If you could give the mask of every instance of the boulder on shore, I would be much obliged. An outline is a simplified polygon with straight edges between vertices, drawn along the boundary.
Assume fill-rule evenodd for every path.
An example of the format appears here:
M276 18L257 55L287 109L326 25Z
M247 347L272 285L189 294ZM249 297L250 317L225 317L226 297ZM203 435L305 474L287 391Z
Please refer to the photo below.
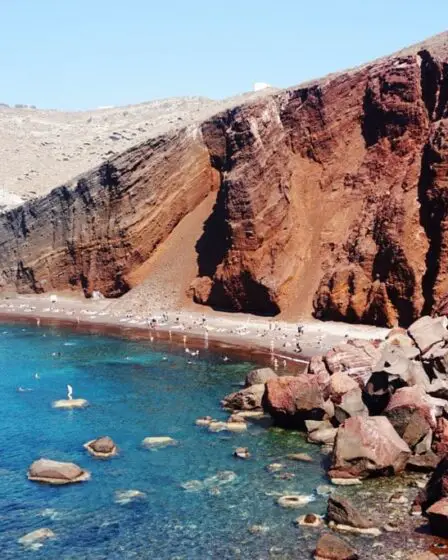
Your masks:
M372 528L376 525L372 521L363 515L353 506L349 500L335 495L330 495L328 499L327 510L327 520L332 521L338 524L364 529Z
M430 523L431 531L434 534L446 538L448 537L448 498L443 498L436 502L426 510L426 514Z
M445 316L434 318L427 316L423 316L416 321L408 328L408 332L420 350L422 354L426 353L431 347L440 342L448 340L447 319Z
M408 446L399 436L388 419L382 416L372 417L356 417L348 418L339 428L336 437L332 460L332 464L329 474L331 478L365 478L371 475L389 475L403 471L411 452Z
M84 448L92 455L99 458L109 458L117 455L118 450L116 445L112 439L108 436L104 436L90 441L84 444Z
M264 384L270 379L276 378L277 374L270 368L266 367L267 368L261 368L255 369L248 373L245 380L245 386L246 388L251 386L260 384Z
M236 392L230 394L223 399L221 403L223 407L234 410L248 410L261 409L263 396L265 391L265 384L256 384Z
M42 458L32 463L28 471L28 480L56 485L75 483L90 480L90 473L82 469L74 463L60 462Z
M385 411L385 415L390 421L396 431L411 448L418 444L430 431L436 427L435 416L435 409L431 404L430 400L436 400L427 396L424 390L418 386L400 388L393 394L389 402Z
M315 551L315 560L358 560L359 557L355 550L345 541L332 533L324 533L318 540Z
M414 503L420 505L424 513L433 504L444 498L448 498L448 456L445 456L439 463L426 485L424 489L420 491Z
M263 399L263 407L273 418L276 423L283 426L301 429L304 429L306 420L323 420L326 414L325 403L321 387L316 376L308 374L300 374L296 376L284 376L269 380L266 384L266 388Z

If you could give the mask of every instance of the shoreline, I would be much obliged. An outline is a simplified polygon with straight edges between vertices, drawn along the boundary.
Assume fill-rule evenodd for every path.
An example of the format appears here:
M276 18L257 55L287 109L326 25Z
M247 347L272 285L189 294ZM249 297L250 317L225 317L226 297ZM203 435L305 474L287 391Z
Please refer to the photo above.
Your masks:
M0 297L0 321L4 323L11 322L23 322L45 326L58 326L86 332L95 332L135 339L171 343L196 350L205 349L221 353L225 352L245 358L249 356L257 361L273 364L278 367L290 370L294 367L305 369L311 357L322 354L348 338L384 339L389 330L365 325L353 325L345 323L323 322L314 319L300 320L294 323L244 314L219 312L205 308L201 311L187 310L156 311L146 317L117 311L114 304L116 300L89 300L61 295L53 296L46 294L40 296L16 295Z

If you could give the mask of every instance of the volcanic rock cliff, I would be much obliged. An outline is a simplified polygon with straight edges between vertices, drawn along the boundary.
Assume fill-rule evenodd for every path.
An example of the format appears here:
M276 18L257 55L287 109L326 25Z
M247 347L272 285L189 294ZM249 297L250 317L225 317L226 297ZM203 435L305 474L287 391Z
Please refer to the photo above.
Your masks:
M198 125L151 140L132 149L46 196L0 215L1 285L25 292L82 288L88 296L95 289L110 297L119 296L143 280L149 264L177 226L208 197L217 198L195 243L197 276L181 280L190 286L189 295L197 302L223 309L286 316L313 312L319 318L371 323L380 325L407 324L445 304L448 285L448 33L371 64L303 86L274 93L226 111Z

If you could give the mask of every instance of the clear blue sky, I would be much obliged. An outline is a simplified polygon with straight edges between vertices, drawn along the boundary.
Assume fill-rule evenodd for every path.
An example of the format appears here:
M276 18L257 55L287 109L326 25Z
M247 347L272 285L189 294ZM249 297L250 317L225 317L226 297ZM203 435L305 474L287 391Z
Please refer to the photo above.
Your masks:
M220 98L250 90L254 81L264 81L282 88L387 54L444 30L448 23L448 0L328 0L0 0L0 102L34 104L43 108L79 109L141 102L156 98L186 95L198 95Z

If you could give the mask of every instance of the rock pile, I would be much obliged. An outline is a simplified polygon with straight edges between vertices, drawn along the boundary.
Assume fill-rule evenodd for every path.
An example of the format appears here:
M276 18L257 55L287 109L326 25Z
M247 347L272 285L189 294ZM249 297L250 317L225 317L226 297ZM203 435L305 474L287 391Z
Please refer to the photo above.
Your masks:
M416 470L432 470L448 449L448 378L448 321L446 317L433 318L426 316L416 321L407 329L392 329L385 341L364 341L350 340L335 347L324 355L311 360L307 373L294 376L266 375L261 405L279 425L307 431L309 441L334 445L330 475L336 479L363 478L373 475L390 475L408 468ZM261 389L264 385L253 385Z

